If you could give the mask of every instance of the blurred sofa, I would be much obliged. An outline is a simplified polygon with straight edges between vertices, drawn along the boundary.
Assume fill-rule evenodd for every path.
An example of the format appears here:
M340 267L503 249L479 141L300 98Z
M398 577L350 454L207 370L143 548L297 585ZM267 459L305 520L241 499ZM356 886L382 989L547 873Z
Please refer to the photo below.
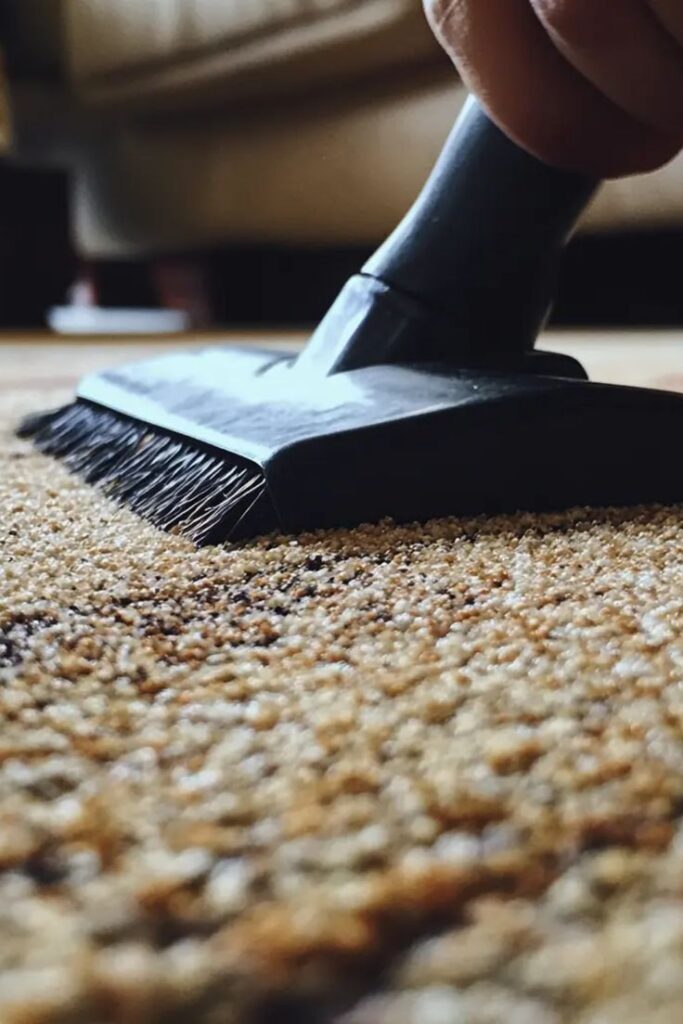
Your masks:
M80 251L92 257L112 257L240 243L328 246L374 243L389 231L417 193L464 98L457 77L426 27L419 0L0 0L1 40L9 67L16 157L31 162L65 161L73 170L73 223ZM605 185L587 216L586 227L595 230L683 223L683 161L678 160L655 175Z

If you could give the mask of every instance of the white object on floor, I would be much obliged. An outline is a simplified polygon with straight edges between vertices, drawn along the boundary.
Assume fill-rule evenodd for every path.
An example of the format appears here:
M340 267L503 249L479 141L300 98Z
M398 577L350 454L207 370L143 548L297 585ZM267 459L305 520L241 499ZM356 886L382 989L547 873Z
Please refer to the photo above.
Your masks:
M189 316L183 311L124 308L108 308L76 305L70 306L53 307L48 313L48 326L59 334L122 335L170 334L186 331L190 325Z

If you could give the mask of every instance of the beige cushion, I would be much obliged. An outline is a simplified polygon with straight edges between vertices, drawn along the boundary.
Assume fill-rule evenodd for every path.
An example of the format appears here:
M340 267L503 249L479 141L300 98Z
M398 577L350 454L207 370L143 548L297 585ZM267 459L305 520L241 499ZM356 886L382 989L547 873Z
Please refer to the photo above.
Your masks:
M190 103L204 95L223 100L272 93L274 88L286 90L374 71L391 64L435 58L439 51L424 18L419 0L143 0L65 0L69 67L74 87L83 99L95 103L133 102L148 107L151 100Z
M683 226L683 151L676 159L653 173L610 181L602 187L586 216L586 224L592 230L663 230Z
M238 110L228 117L224 111L154 123L129 121L119 131L103 134L79 166L75 206L79 247L93 255L133 254L142 250L159 251L238 242L305 245L373 244L382 238L409 206L426 177L464 98L453 77L417 74L401 76L401 85L336 96L318 96L287 105L286 117L278 108L265 110L259 118Z

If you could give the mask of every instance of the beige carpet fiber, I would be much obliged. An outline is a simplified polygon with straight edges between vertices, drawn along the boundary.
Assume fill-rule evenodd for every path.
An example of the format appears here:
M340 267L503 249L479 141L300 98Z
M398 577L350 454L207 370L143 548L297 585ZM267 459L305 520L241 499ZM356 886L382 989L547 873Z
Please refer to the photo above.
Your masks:
M655 509L439 522L423 527L384 526L204 550L154 531L4 433L0 445L0 1019L3 1024L229 1024L319 1021L372 1024L680 1024L683 1007L683 520L679 510ZM46 396L3 403L5 422Z

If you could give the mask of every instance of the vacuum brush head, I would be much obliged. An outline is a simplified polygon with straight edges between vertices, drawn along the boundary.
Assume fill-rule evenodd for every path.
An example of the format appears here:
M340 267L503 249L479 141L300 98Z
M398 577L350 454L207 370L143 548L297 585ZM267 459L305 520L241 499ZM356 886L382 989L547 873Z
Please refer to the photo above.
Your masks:
M317 378L292 359L253 349L225 348L155 359L85 378L75 405L28 420L22 429L42 451L62 458L70 468L160 527L179 531L199 543L246 538L273 531L290 532L351 525L390 517L397 521L422 521L439 516L564 508L575 505L620 505L683 500L683 477L672 472L668 440L683 431L683 396L657 391L611 386L555 377L453 368L440 364L374 366Z
M559 255L598 183L543 164L506 139L475 103L468 103L415 206L359 274L349 280L300 355L288 358L250 349L221 348L151 360L84 379L75 406L30 420L22 430L45 452L62 458L70 467L161 527L181 531L199 543L248 537L276 530L289 532L350 525L390 517L401 522L441 516L683 499L683 478L668 456L670 444L683 433L683 396L588 383L575 359L534 351L534 342L548 314Z

